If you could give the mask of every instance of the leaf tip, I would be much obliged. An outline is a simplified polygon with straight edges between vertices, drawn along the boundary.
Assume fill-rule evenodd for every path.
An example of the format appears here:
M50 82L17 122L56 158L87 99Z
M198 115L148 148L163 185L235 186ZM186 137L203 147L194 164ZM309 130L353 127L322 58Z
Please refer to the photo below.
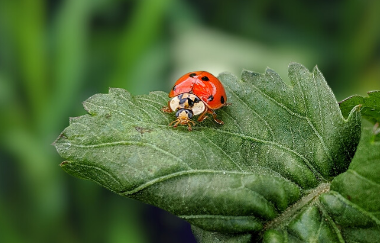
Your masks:
M288 75L289 77L292 76L292 73L305 74L309 74L311 73L309 69L305 66L299 63L295 62L290 62L288 66ZM317 71L317 73L321 74L321 73L317 67L318 66L315 66L312 73L315 74L315 71Z
M313 69L313 72L312 73L316 76L320 76L324 78L322 79L326 79L323 77L323 75L318 66L319 65L315 65Z
M60 163L59 166L62 167L66 166L69 162L70 161L64 161Z
M90 108L88 106L88 100L92 98L91 97L86 100L82 102L82 105L86 112L90 114L92 114L90 112ZM71 116L69 119L71 120Z
M109 87L108 92L108 94L112 95L116 94L117 95L125 95L129 97L130 95L130 93L126 90L122 88L119 88Z
M223 72L222 72L217 75L218 79L225 79L231 77L235 79L237 79L237 76L229 72L225 71Z
M71 125L75 123L76 123L76 121L81 117L69 117L69 125Z
M288 66L288 70L298 68L304 68L306 67L301 64L297 62L292 62L294 61L290 62Z
M245 82L249 80L253 80L251 79L259 77L263 74L256 72L252 71L244 69L243 69L241 73L241 80Z
M271 68L270 67L266 67L265 71L265 75L272 75L270 76L274 75L279 76L277 72Z
M52 142L51 145L57 147L58 144L61 139L67 139L67 137L64 132L65 131L61 132L59 136L55 139L56 140Z
M368 96L376 95L380 95L380 90L375 90L367 92Z

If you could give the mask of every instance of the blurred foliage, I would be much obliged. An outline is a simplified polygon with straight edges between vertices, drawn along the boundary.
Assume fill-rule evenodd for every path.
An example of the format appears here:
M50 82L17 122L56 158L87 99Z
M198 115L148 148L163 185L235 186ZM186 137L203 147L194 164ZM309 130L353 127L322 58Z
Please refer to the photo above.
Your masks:
M4 0L0 2L0 218L0 242L194 242L187 224L171 215L162 211L113 194L95 184L70 177L57 166L61 160L50 145L68 123L68 117L84 114L81 102L95 93L106 93L109 86L124 88L135 94L147 93L153 90L168 90L177 77L190 70L208 70L215 74L224 71L229 71L238 75L243 68L263 72L268 65L285 78L288 62L293 61L302 63L310 69L317 64L339 100L355 93L365 95L366 91L380 89L380 14L380 1L373 0L321 1L248 1L153 0L129 1L114 0L20 1Z

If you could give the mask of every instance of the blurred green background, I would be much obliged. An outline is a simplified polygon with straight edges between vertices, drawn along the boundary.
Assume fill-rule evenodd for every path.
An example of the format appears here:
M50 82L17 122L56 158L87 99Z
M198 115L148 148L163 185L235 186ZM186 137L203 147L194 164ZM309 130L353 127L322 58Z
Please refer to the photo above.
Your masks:
M288 63L292 61L300 62L311 70L317 64L339 100L355 93L365 95L366 91L380 89L380 1L372 0L320 1L271 1L265 0L249 1L153 0L74 0L58 1L0 0L0 242L100 242L195 242L187 223L161 210L114 194L92 182L76 179L63 172L58 165L62 161L51 144L68 123L69 117L86 114L80 103L95 93L106 93L109 87L125 88L133 94L144 94L154 90L168 91L177 78L187 71L206 70L216 74L226 70L240 76L241 69L246 69L263 72L268 65L286 79Z

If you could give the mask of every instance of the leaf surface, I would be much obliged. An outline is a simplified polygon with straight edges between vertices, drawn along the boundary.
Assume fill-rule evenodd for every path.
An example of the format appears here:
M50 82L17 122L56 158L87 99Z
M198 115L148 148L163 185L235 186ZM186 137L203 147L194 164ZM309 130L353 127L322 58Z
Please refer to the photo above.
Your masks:
M337 176L331 183L330 190L323 193L316 197L314 202L304 207L298 215L285 224L279 224L264 233L264 242L363 242L380 242L380 147L380 142L374 142L373 139L374 134L370 123L364 123L363 133L357 151L353 160L347 171Z
M84 106L89 114L71 119L69 127L64 130L55 143L58 152L65 160L61 165L65 171L81 178L92 180L121 195L160 207L190 222L196 229L200 241L209 242L216 233L228 234L224 238L230 240L237 233L240 240L247 239L247 231L255 237L262 237L265 231L264 239L270 239L268 235L284 237L278 229L287 224L293 237L300 240L307 239L318 225L325 239L339 239L338 229L323 221L316 198L329 191L331 181L338 175L346 171L354 155L360 136L361 119L357 108L353 109L346 120L342 115L335 97L317 67L311 73L300 64L292 63L289 67L290 86L283 82L276 72L268 68L264 74L244 70L240 79L228 73L223 73L218 77L225 86L228 99L232 104L216 111L226 125L220 126L209 119L194 127L191 133L184 127L173 128L167 126L174 118L174 114L165 114L160 109L168 103L167 92L153 92L148 95L133 96L123 89L110 89L109 94L97 94L85 101Z

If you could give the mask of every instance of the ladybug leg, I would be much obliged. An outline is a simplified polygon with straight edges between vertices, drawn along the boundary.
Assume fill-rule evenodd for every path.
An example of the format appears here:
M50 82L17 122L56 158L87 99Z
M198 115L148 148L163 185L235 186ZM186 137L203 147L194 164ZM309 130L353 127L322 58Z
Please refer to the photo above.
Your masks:
M214 121L221 125L222 125L225 123L221 120L217 119L217 114L214 112L215 111L210 109L208 112L211 114L212 114Z
M166 113L170 113L173 112L171 108L170 107L170 101L168 101L168 105L166 107L162 107L161 110Z
M170 123L169 122L169 126L177 127L179 123L179 120L177 120L179 119L175 120ZM174 125L173 126L173 124L174 124Z
M193 126L195 126L195 122L190 120L191 124L193 124ZM189 129L190 127L189 131L191 131L192 130L190 124L189 125Z
M188 131L192 131L191 125L190 121L188 124L187 122L188 127Z
M194 127L195 123L195 122L191 120L187 123L188 127L188 131L191 131L192 130L191 123Z
M201 122L207 118L206 114L208 113L208 108L206 107L205 111L200 115L199 116L197 120L199 121L197 122Z

